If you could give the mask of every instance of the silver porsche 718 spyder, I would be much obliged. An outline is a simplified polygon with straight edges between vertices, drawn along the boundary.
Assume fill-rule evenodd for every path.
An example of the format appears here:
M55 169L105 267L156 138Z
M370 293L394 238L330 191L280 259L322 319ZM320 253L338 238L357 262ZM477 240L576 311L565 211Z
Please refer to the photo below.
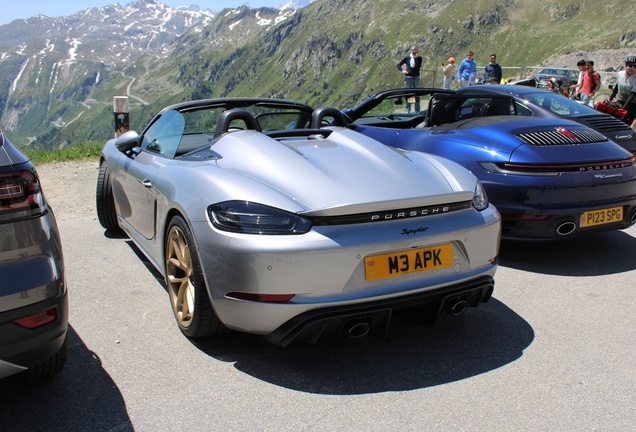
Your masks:
M345 127L347 121L337 109L326 107L314 109L299 102L261 98L195 100L164 108L141 134L131 131L106 143L101 156L96 198L99 221L106 230L123 230L164 276L176 321L184 335L194 338L220 333L227 328L260 335L282 347L294 342L314 342L322 336L343 331L354 337L385 334L392 314L402 314L429 324L442 312L459 313L489 299L493 291L501 227L499 213L489 202L477 178L458 164L436 156L391 148Z

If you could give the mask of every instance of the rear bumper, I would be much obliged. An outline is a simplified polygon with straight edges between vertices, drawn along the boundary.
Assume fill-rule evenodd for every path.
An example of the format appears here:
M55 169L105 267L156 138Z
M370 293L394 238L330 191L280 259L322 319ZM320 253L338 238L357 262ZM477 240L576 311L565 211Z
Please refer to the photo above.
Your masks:
M502 239L532 241L561 240L594 233L628 228L633 225L636 220L636 203L632 200L626 202L613 203L605 205L572 210L569 209L551 212L546 219L534 220L526 220L515 217L511 217L502 211ZM598 210L612 207L623 207L623 219L619 222L587 227L580 227L580 216L586 211Z
M423 323L432 325L438 316L454 305L456 300L464 301L466 306L477 307L479 303L488 301L494 289L494 279L490 276L484 276L470 281L430 291L367 303L332 307L308 311L289 320L269 335L265 337L268 341L284 347L293 342L305 342L314 343L322 337L331 335L354 328L357 324L364 324L371 334L383 336L388 328L391 316L395 313L403 312Z
M67 292L34 304L20 308L0 313L0 378L25 370L46 360L59 351L63 344L66 336L68 325L68 305ZM15 320L51 309L56 309L56 320L37 328L28 329L14 323Z

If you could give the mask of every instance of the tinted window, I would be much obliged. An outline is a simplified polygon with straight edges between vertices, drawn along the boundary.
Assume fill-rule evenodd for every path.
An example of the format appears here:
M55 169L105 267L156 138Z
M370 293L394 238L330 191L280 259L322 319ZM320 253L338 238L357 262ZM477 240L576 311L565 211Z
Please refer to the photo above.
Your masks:
M516 103L517 114L523 116L532 116L532 111L523 105L517 102Z
M584 114L599 114L596 110L581 104L568 98L558 94L549 92L542 92L523 95L522 97L530 102L550 111L560 116L564 116Z

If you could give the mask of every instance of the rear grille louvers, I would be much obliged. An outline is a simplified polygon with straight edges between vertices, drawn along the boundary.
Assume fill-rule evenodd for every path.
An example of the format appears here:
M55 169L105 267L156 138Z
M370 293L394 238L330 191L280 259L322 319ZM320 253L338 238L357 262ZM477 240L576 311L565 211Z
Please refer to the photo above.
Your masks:
M576 121L592 128L599 131L610 132L612 131L629 130L631 129L627 124L615 118L608 115L604 115L600 116L597 116L581 118L572 118Z
M589 129L568 129L564 131L557 129L541 131L525 132L515 133L514 135L529 145L540 146L572 145L605 142L609 140L606 137L596 131Z

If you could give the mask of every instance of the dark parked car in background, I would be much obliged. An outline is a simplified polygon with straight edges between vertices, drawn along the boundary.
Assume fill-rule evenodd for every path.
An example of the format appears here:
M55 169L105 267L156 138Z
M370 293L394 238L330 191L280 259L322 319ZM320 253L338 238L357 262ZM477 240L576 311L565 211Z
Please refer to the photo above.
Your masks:
M548 82L551 78L555 78L559 83L562 88L578 83L579 70L575 69L563 68L547 67L532 75L536 82L537 87L542 88L546 88L549 86Z
M636 133L626 124L617 118L584 105L561 95L546 90L524 86L506 85L489 85L479 87L479 91L499 95L512 96L515 100L517 115L544 118L563 118L575 121L599 132L632 153L636 153ZM458 91L474 91L469 88L463 88Z
M43 195L37 173L32 162L8 140L0 129L0 379L23 371L27 379L47 378L59 372L65 364L67 351L68 304L62 250L58 229L54 215Z

